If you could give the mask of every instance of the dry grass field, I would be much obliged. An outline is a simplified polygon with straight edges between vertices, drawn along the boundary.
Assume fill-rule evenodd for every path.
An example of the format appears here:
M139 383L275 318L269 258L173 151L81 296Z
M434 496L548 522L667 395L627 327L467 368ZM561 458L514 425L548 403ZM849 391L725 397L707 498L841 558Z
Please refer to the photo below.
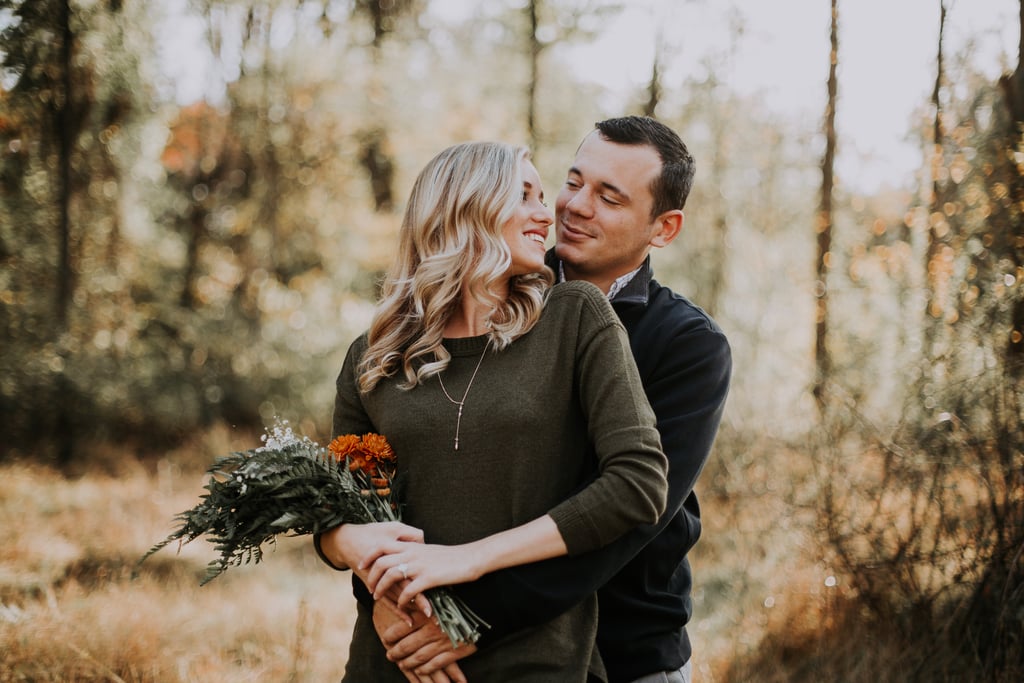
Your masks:
M132 458L106 458L105 472L92 471L70 478L38 466L11 463L0 468L0 525L6 539L0 548L0 681L70 682L99 681L151 682L332 681L340 679L347 650L353 603L346 578L321 566L306 538L284 538L259 565L233 568L204 587L198 586L206 564L215 554L204 540L185 545L179 554L169 547L148 560L133 579L138 557L172 530L173 515L194 505L202 491L204 466L213 455L255 444L233 442L220 432L147 468Z
M343 671L354 609L347 578L321 566L306 538L283 538L259 565L235 567L202 588L198 583L214 550L204 541L196 541L177 552L170 546L148 560L133 578L136 561L149 547L172 531L174 515L194 505L204 486L204 470L214 456L255 445L255 436L232 434L220 428L158 459L139 459L130 454L99 449L71 477L37 465L11 462L0 467L0 527L6 531L0 549L0 682L215 682L268 681L311 682L338 681ZM744 490L742 497L705 496L706 533L694 561L699 583L695 598L697 617L692 635L697 653L695 681L729 681L734 661L754 653L766 632L779 627L806 642L842 589L830 581L828 568L809 562L800 516L793 516L767 473L755 467L740 473L718 468L716 491Z

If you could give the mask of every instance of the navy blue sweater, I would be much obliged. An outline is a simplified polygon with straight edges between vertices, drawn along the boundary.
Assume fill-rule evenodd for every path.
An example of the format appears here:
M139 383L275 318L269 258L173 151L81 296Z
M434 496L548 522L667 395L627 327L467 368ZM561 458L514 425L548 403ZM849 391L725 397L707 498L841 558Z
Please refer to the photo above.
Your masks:
M690 658L691 648L685 628L692 615L692 575L686 556L701 535L700 511L693 487L709 456L726 401L732 367L730 346L721 329L703 310L655 281L648 260L629 284L611 300L627 331L644 389L656 415L662 445L669 462L668 508L656 524L640 527L604 548L580 555L568 556L489 574L475 582L455 587L456 592L492 626L477 645L484 648L506 635L528 626L543 623L598 590L600 611L598 646L611 683L629 681L650 673L678 669Z

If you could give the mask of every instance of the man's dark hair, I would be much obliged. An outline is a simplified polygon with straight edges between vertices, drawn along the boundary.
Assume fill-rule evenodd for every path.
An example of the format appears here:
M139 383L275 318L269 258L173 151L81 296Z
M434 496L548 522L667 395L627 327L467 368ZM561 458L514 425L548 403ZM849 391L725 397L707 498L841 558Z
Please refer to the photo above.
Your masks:
M663 165L661 174L653 181L651 189L653 198L652 219L667 211L683 208L693 183L695 171L695 161L680 137L669 127L650 117L636 116L627 116L596 122L595 127L603 138L611 142L628 145L649 145L657 151Z

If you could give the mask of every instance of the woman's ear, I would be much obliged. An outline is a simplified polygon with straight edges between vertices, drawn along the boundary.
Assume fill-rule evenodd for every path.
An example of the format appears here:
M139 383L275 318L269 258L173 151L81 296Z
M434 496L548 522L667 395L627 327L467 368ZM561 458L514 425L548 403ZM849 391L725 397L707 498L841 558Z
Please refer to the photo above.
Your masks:
M668 245L678 236L681 231L685 217L682 210L670 210L662 214L656 219L655 224L656 229L651 238L649 245L660 248Z

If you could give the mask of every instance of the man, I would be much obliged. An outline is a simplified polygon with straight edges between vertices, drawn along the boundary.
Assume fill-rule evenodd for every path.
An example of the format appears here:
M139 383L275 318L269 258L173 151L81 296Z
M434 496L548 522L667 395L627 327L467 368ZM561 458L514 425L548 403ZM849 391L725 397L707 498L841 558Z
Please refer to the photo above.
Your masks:
M420 617L412 627L393 620L385 607L375 607L375 622L392 659L399 662L410 681L461 680L456 661L519 629L545 622L596 589L599 596L598 648L608 677L596 666L591 679L610 683L689 682L691 647L685 628L691 616L691 574L686 555L700 536L699 506L692 489L706 462L720 422L731 376L731 352L723 332L703 311L653 280L649 259L650 248L668 246L679 234L684 221L683 209L694 176L694 162L683 142L672 130L651 118L630 116L603 121L583 140L556 203L556 245L548 260L560 279L587 279L607 293L627 332L644 387L657 418L662 444L670 463L668 508L657 524L641 527L598 551L503 570L454 588L457 594L492 626L478 643L453 648L434 625Z

